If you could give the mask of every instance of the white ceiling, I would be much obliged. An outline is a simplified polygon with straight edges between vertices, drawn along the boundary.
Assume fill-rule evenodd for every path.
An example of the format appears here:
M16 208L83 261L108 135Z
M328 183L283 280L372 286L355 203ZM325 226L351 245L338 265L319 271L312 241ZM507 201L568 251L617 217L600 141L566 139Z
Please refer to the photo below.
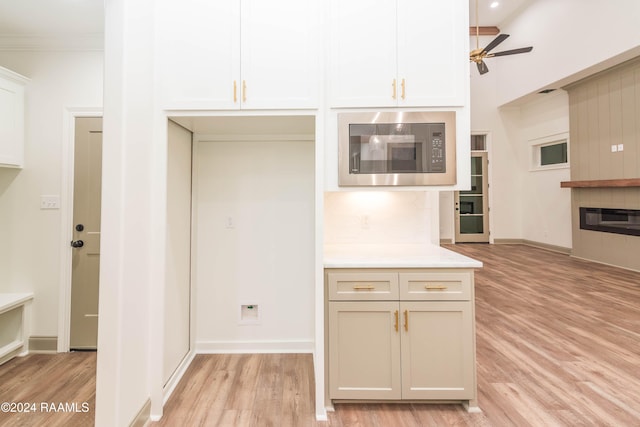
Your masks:
M470 26L476 26L476 1L478 6L478 20L480 26L496 26L500 27L502 23L518 13L525 7L536 0L469 0L469 10ZM496 8L491 8L490 4L496 1L500 4Z
M103 32L103 12L104 0L0 0L0 35L67 35ZM495 0L477 0L479 21L480 26L498 26L534 0L498 0L501 4L493 9L489 7L490 3ZM469 0L470 25L475 25L476 21L475 16L476 0Z

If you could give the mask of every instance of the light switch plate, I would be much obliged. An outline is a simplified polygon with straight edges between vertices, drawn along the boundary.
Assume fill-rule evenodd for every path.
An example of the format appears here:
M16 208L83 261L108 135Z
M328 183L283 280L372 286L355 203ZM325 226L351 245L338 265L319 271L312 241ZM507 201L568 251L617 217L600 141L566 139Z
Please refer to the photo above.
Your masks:
M618 152L622 152L624 149L624 145L622 144L618 144L617 147Z

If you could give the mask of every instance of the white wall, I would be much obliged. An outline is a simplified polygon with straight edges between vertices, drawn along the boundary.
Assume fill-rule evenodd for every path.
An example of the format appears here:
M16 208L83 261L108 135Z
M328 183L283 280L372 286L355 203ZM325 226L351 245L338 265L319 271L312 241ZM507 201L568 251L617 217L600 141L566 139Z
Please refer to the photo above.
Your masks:
M567 78L574 81L578 78L606 68L624 59L629 59L640 54L640 32L637 27L640 20L640 3L636 0L597 1L593 0L537 0L529 2L527 8L501 27L502 32L512 36L495 50L497 51L526 46L534 46L532 53L486 60L500 83L497 89L497 104L501 105L560 81L568 83Z
M488 132L489 138L490 226L493 239L524 239L565 248L571 248L570 192L559 188L560 181L569 180L569 169L530 171L531 143L569 130L568 101L565 93L560 90L549 95L536 94L541 88L566 84L640 54L640 32L636 29L640 18L640 3L635 0L621 0L614 2L540 0L532 3L518 15L502 26L502 32L512 35L496 51L531 45L535 47L531 53L508 57L493 58L486 60L490 73L480 76L473 65L471 71L471 132ZM453 237L453 213L451 192L441 195L441 231L443 239ZM481 37L479 45L485 46L494 37Z
M489 165L490 230L492 239L523 239L565 248L571 248L570 193L560 187L560 181L569 180L569 169L531 171L531 144L555 135L569 131L568 99L565 92L561 90L546 95L538 94L519 106L507 106L499 107L497 93L503 81L494 70L501 66L496 57L490 72L480 76L475 69L471 74L471 132L488 133ZM453 215L453 209L448 209L449 215ZM452 226L445 222L442 227ZM443 206L441 215L445 215ZM443 233L443 238L449 237Z
M350 192L326 192L324 202L325 233L324 238L325 244L439 244L438 219L438 193L418 191L352 191Z
M129 426L138 415L143 419L148 415L149 404L154 415L161 413L163 332L165 278L167 193L167 120L155 105L153 20L151 0L128 2L124 0L111 0L105 3L105 53L101 251L98 346L96 384L96 427Z
M522 200L520 196L524 171L518 166L521 164L518 144L519 136L519 110L515 108L498 109L496 89L500 81L494 71L494 66L489 63L490 72L481 76L473 65L471 69L471 133L484 133L488 134L489 166L489 185L490 223L491 239L522 239ZM440 195L440 225L441 239L454 240L453 204L454 200L452 191ZM481 37L480 45L485 45L493 38L489 37ZM466 138L459 141L469 144L469 134ZM468 155L466 162L470 163Z
M102 105L103 52L37 51L0 51L0 65L31 78L26 89L25 167L21 170L0 168L0 238L3 243L0 247L0 291L34 291L32 336L58 336L58 312L61 260L62 251L70 250L69 243L71 236L63 236L61 210L40 210L40 195L62 195L65 138L63 134L65 108L100 110ZM61 205L67 204L68 200L61 200Z
M560 182L570 180L570 169L568 164L565 168L542 170L532 170L532 144L552 141L567 136L569 131L569 112L568 95L563 89L546 95L540 95L539 99L528 103L521 107L520 125L521 139L519 143L522 162L520 166L525 172L523 178L522 205L523 239L571 249L572 244L571 225L571 193L569 189L560 188Z
M315 231L314 156L314 142L273 138L266 140L207 141L201 136L196 149L195 229L196 326L196 348L198 352L312 351L314 339ZM259 323L240 322L240 308L241 304L258 305Z

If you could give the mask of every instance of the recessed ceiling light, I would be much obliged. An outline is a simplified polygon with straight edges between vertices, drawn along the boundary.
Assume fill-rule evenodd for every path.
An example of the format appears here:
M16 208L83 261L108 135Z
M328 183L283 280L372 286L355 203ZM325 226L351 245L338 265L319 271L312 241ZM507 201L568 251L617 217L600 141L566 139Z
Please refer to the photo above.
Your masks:
M493 1L490 5L491 8L495 8L499 6L499 2L497 1Z

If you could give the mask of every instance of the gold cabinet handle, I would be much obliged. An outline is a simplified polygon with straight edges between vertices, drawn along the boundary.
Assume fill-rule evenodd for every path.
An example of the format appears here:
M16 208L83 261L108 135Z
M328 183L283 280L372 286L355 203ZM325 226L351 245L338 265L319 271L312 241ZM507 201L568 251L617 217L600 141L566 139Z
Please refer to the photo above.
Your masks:
M405 79L403 78L401 82L401 97L403 101L405 98Z
M242 85L242 101L245 102L246 102L246 82L247 81L243 80Z
M447 286L439 286L429 285L425 285L425 289L428 290L446 290L447 288Z
M357 290L374 290L375 288L375 286L371 285L356 285L352 287L354 288L352 289Z
M237 82L235 79L233 82L233 102L236 103L237 101Z
M392 86L392 99L396 100L396 92L397 94L396 85L396 79L393 79Z
M399 324L399 314L398 310L396 310L394 316L395 314L395 320L394 327L396 332L398 332Z
M408 332L409 325L408 322L408 310L405 310L404 313L404 330Z

